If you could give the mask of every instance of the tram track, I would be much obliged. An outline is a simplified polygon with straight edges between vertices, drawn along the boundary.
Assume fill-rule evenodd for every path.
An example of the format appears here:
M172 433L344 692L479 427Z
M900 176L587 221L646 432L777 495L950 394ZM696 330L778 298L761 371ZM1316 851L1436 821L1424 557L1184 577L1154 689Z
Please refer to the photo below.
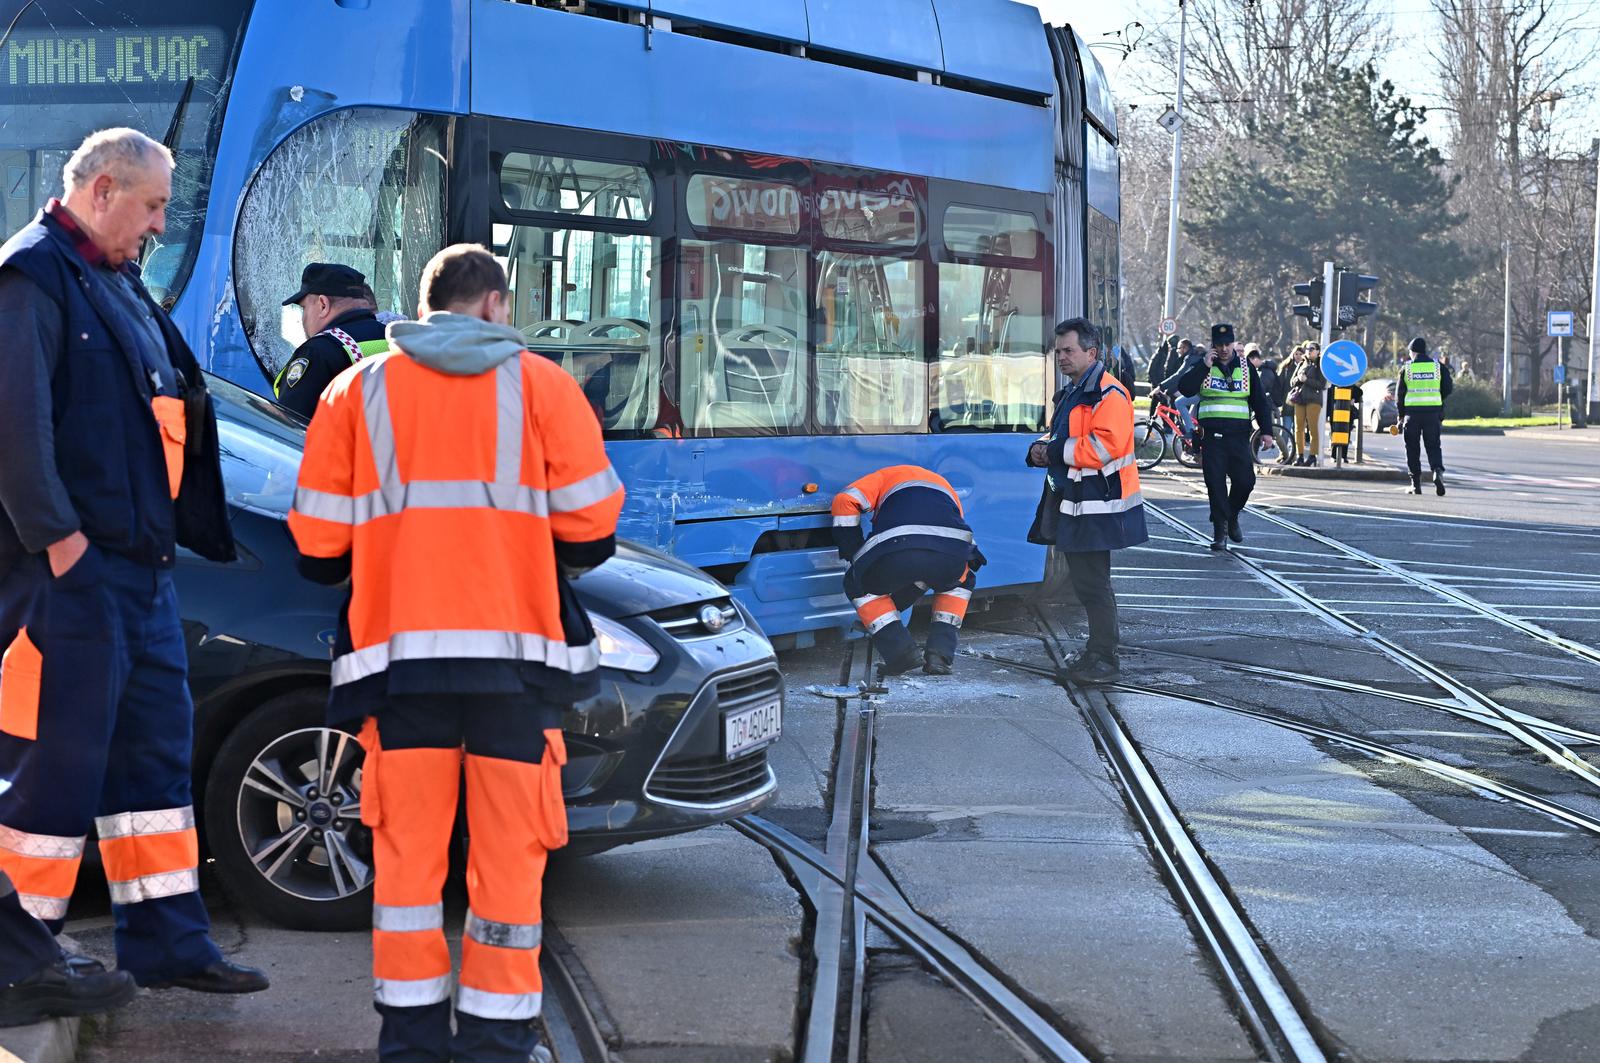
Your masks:
M816 916L811 944L815 966L797 1059L802 1063L857 1062L863 1053L867 926L876 926L939 977L965 996L1014 1042L1026 1059L1088 1063L1087 1057L1033 1004L964 944L917 912L870 851L872 764L876 739L876 711L869 699L882 690L874 685L870 647L863 653L866 678L857 696L837 699L840 717L832 782L832 808L824 849L816 846L760 815L736 819L731 826L770 850L806 894ZM848 681L857 654L853 645L841 671L841 687Z
M1559 768L1571 773L1600 790L1600 770L1558 740L1546 736L1540 724L1530 726L1517 719L1518 714L1381 634L1320 600L1311 592L1275 572L1256 559L1240 552L1227 552L1259 581L1342 633L1357 638L1409 672L1450 694L1454 707L1447 710L1458 716L1457 708L1478 712L1478 722L1506 733ZM1161 505L1146 501L1147 511L1200 546L1210 541L1197 527L1167 512Z
M544 1031L541 1047L548 1051L552 1063L612 1063L611 1044L614 1037L607 1034L609 1023L595 999L596 994L572 951L553 924L547 918L540 956L540 967L543 984L541 1019Z

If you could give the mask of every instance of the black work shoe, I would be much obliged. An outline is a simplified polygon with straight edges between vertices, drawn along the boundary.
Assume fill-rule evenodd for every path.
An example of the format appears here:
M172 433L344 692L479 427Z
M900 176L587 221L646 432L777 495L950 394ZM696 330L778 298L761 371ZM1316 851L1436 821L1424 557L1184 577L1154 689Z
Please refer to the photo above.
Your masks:
M1242 532L1237 515L1228 521L1227 528L1228 537L1235 543L1243 543Z
M951 659L941 654L930 652L925 654L923 668L925 674L942 676L952 674L952 663Z
M0 989L0 1028L32 1024L49 1017L90 1015L108 1011L127 1003L136 995L137 985L127 972L102 970L95 973L75 973L64 959L49 965L27 978Z
M60 952L61 958L73 974L82 975L102 973L107 969L103 962L93 957L61 948Z
M1420 474L1412 474L1410 477L1410 487L1408 493L1419 496L1422 492L1421 483L1421 478Z
M908 652L904 655L891 660L887 659L880 661L876 672L880 677L900 675L914 668L917 663L915 652Z
M1225 539L1227 532L1227 526L1222 522L1214 522L1214 536L1209 548L1213 551L1221 551L1226 549L1226 544Z
M237 994L258 992L269 988L270 983L264 972L222 959L193 974L144 984L151 989L182 988L197 992L223 994Z
M1087 685L1096 685L1116 682L1120 677L1120 667L1117 660L1098 654L1084 656L1078 664L1066 670L1066 676L1070 682Z
M1433 470L1433 480L1437 496L1445 496L1446 491L1442 469Z

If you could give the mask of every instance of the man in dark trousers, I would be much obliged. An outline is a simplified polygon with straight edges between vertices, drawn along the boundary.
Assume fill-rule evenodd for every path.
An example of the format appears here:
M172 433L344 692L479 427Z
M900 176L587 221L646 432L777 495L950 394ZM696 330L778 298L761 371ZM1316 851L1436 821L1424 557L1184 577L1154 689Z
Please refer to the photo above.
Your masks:
M388 351L385 327L376 317L376 305L363 274L349 266L331 263L311 263L304 267L300 289L283 302L283 306L300 305L306 338L273 380L273 390L279 404L309 419L323 390L340 372L363 358Z
M142 985L221 993L255 992L269 987L262 972L227 961L209 935L209 916L199 892L199 850L191 794L194 710L187 682L186 640L171 572L181 545L213 563L235 560L214 409L195 356L141 282L136 260L145 239L163 233L174 162L169 150L134 129L109 129L87 137L64 166L64 192L0 249L0 522L0 777L0 864L14 884L22 906L59 933L91 830L96 834L115 916L117 966Z
M1270 433L1273 426L1272 406L1255 368L1242 358L1232 324L1220 323L1212 327L1211 350L1204 359L1194 360L1173 382L1185 396L1198 396L1197 419L1202 432L1202 468L1210 503L1210 516L1214 533L1211 550L1226 550L1226 540L1244 541L1238 519L1255 485L1254 458L1250 445L1252 413L1261 430Z
M1424 337L1418 335L1408 344L1412 358L1399 375L1397 404L1404 426L1403 432L1410 476L1409 494L1421 494L1421 478L1420 451L1425 444L1436 494L1442 496L1446 493L1441 447L1441 431L1444 401L1453 389L1453 379L1449 367L1436 360L1429 351Z

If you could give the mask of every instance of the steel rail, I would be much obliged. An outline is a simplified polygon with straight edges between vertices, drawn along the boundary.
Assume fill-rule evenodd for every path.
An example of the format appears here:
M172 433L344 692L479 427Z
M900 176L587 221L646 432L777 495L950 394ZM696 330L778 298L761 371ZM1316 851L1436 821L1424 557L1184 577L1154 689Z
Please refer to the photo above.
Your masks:
M540 950L540 965L543 982L541 1021L545 1035L541 1047L548 1049L553 1063L610 1063L612 1057L609 1044L589 1003L567 963L562 948L554 947L551 939L554 929L547 918L545 947Z
M1230 555L1258 579L1337 629L1361 639L1407 670L1451 694L1463 708L1477 707L1485 714L1480 722L1511 735L1558 767L1571 772L1600 790L1600 771L1569 748L1517 721L1503 705L1459 681L1442 670L1321 601L1307 591L1275 573L1251 557L1230 551ZM1183 520L1169 514L1158 505L1147 501L1145 508L1159 519L1201 544L1209 542L1203 534Z
M1108 700L1087 690L1080 710L1146 840L1150 852L1212 958L1236 1004L1243 1026L1264 1057L1274 1063L1325 1063L1326 1056L1297 1005L1259 945L1241 913L1217 879ZM1042 610L1033 609L1045 649L1057 663L1063 658L1060 640ZM1072 697L1073 687L1063 684Z
M1600 663L1600 650L1556 633L1530 621L1506 613L1498 607L1449 586L1434 578L1409 571L1396 562L1372 554L1265 509L1257 508L1254 513L1260 518L1336 551L1348 557L1437 595L1495 622L1553 646L1572 656L1593 663Z

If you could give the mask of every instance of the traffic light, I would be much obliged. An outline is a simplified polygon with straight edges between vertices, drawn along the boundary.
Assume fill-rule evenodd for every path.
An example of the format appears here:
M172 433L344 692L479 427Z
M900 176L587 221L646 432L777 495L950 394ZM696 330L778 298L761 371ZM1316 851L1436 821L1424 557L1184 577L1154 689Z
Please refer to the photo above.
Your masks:
M1378 277L1340 269L1337 279L1337 311L1334 329L1343 329L1357 325L1362 317L1375 315L1378 309L1378 303L1362 299L1364 294L1369 294L1379 282Z
M1305 304L1293 306L1293 312L1295 316L1307 319L1313 331L1320 331L1322 306L1324 297L1324 284L1321 278L1307 283L1300 283L1293 285L1294 294L1298 297L1305 297L1309 301Z

